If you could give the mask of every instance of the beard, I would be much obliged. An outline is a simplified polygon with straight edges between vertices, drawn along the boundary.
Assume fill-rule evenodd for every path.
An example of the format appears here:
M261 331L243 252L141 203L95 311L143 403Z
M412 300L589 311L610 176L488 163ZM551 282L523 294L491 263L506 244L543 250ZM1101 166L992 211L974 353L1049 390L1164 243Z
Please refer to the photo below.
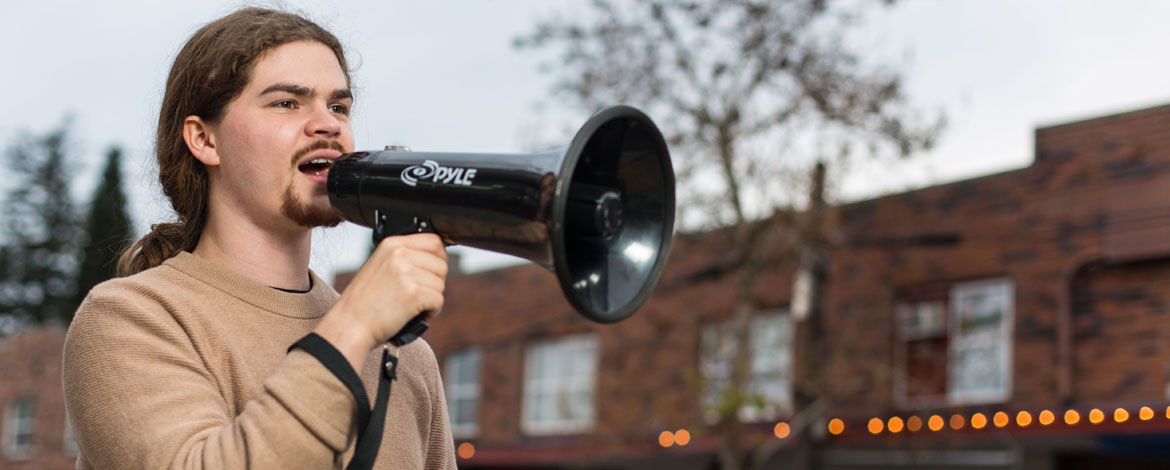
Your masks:
M301 200L293 190L291 184L285 192L281 209L282 214L297 224L307 228L326 227L335 227L342 222L341 217L330 207L315 207Z
M293 189L291 181L284 194L281 209L282 214L297 224L307 228L326 227L333 227L339 225L342 221L341 217L330 207L325 208L315 207L299 198ZM291 162L294 168L303 157L316 150L332 149L344 154L348 151L336 140L320 140L298 151L291 157ZM324 192L324 189L315 185L311 188L315 191Z

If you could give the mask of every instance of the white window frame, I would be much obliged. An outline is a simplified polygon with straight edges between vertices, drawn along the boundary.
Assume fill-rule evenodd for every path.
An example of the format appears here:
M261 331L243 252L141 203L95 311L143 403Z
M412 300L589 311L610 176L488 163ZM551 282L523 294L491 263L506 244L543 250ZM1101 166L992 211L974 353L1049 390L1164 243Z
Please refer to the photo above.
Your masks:
M598 338L590 333L537 342L530 345L526 351L521 425L526 434L541 435L581 433L594 427L596 416L596 375L598 359ZM541 416L543 400L551 400L561 404L555 416ZM586 400L574 403L569 400L584 395ZM580 408L570 410L574 405Z
M949 311L948 303L941 299L921 301L901 302L895 304L895 335L896 345L895 356L896 364L893 384L895 401L900 408L908 409L944 406L948 404L947 390L935 395L909 396L909 368L908 345L911 341L935 338L945 338L948 343L943 355L949 355L949 347L950 332L947 327ZM945 361L945 374L949 374L949 356Z
M478 412L481 393L480 376L482 360L482 350L477 347L473 347L450 353L445 360L445 367L446 377L444 382L452 435L457 438L465 438L475 436L478 432ZM462 409L456 405L460 401L471 401L470 416L456 416L457 410ZM459 382L463 377L470 377L470 382ZM464 368L473 368L468 375L464 373Z
M745 405L738 410L739 418L746 422L756 422L772 420L792 411L793 336L793 322L789 313L781 308L757 313L751 320L749 342L750 353L749 362L749 375L745 386L765 400L763 406ZM720 324L704 327L700 341L700 370L705 380L705 385L702 401L708 412L704 413L705 420L712 424L719 419L713 409L723 386L730 379L732 358L732 335L730 322ZM766 338L770 327L775 327L774 338Z
M1004 402L1010 398L1012 391L1014 344L1014 313L1015 307L1014 284L1010 278L993 278L955 284L951 287L950 298L947 383L948 402L957 405L966 405ZM966 371L959 364L963 355L973 350L988 349L988 340L993 340L992 363L1000 375L997 381L1000 387L972 388L961 385L968 380L958 376ZM992 310L998 307L999 325L993 329L973 334L964 331L964 317L969 317L973 314L986 316ZM972 313L971 309L984 310ZM1003 302L997 307L993 302Z
M8 403L5 408L2 445L4 455L13 460L21 460L30 458L35 450L35 434L36 402L35 398L26 396L18 398ZM28 443L23 445L19 445L19 436L31 436ZM22 413L22 408L27 408L27 414Z

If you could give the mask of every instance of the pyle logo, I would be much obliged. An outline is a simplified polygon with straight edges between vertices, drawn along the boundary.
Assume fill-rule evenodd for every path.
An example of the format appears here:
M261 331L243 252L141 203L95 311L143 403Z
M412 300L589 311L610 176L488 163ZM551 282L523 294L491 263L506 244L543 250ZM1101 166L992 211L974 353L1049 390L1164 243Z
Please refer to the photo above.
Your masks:
M414 165L406 168L402 171L401 177L404 183L410 186L415 186L419 180L431 180L436 183L443 184L471 185L478 169L470 168L463 168L445 167L434 161L430 160L426 160L420 165Z

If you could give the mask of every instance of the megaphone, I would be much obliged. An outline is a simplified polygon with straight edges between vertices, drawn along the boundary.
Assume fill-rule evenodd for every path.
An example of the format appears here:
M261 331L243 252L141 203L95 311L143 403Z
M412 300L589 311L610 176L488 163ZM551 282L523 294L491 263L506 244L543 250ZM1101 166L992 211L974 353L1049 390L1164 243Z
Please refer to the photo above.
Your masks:
M613 106L600 111L587 120L568 146L545 153L519 154L433 153L391 148L384 151L365 151L342 155L329 170L327 187L331 204L343 219L374 229L375 243L386 236L433 231L448 244L464 245L524 258L554 271L564 295L575 310L590 320L607 324L629 318L646 300L661 276L672 239L675 207L674 175L666 144L660 130L643 112L628 106ZM391 341L401 346L418 337L428 327L421 315L407 324Z

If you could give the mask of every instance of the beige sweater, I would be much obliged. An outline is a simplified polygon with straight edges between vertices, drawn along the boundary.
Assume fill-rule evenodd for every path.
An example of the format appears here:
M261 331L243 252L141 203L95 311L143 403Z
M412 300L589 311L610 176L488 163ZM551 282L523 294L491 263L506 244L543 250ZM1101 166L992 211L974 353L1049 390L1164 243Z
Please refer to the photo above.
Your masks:
M313 273L313 290L303 294L281 292L248 279L185 252L154 268L127 278L115 279L95 287L81 306L69 330L65 346L63 379L66 404L80 450L78 469L222 468L227 469L341 469L349 460L356 435L356 402L346 387L315 358L299 349L286 352L290 345L310 332L339 295ZM397 379L393 384L384 434L375 469L448 469L456 466L439 372L433 350L421 339L401 348ZM371 403L375 396L380 350L374 350L361 374Z

